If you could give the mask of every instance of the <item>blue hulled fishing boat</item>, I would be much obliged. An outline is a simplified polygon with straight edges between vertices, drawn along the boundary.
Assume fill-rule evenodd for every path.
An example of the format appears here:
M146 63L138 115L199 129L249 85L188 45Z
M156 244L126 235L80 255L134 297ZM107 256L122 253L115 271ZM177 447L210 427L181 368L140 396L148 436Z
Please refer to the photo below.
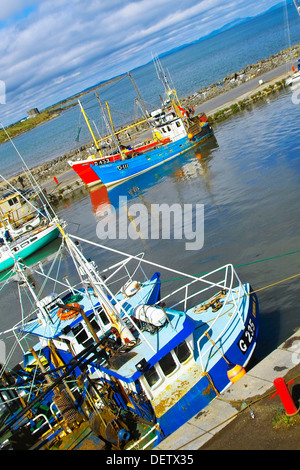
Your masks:
M88 186L98 183L102 183L108 187L115 185L164 163L169 160L178 156L202 143L213 134L213 130L208 121L207 116L203 113L196 115L193 106L182 106L175 90L170 87L169 82L158 58L154 59L154 61L158 76L164 85L165 97L160 108L149 113L144 104L130 74L128 74L136 90L144 112L143 125L146 122L153 136L134 146L121 144L120 134L135 126L133 125L115 132L108 104L106 103L109 119L105 120L111 123L110 127L111 133L106 139L110 139L116 148L114 152L104 155L99 145L102 139L97 140L92 130L84 110L79 100L79 104L92 136L99 155L90 157L84 160L68 161L70 165L79 176Z
M205 114L198 116L185 118L177 105L177 108L180 114L176 114L173 107L166 110L160 109L151 114L154 125L153 129L157 138L157 145L153 148L149 150L121 154L123 159L102 164L101 160L90 163L90 166L99 178L107 187L121 183L126 180L144 172L180 155L203 142L214 133Z
M180 272L145 260L142 254L133 256L93 243L101 252L101 260L109 254L115 258L113 266L99 271L95 263L85 258L81 245L89 241L68 235L57 222L65 247L68 251L79 275L79 283L70 284L66 276L55 278L56 286L63 290L58 293L50 293L40 300L32 287L32 276L48 277L43 271L31 269L31 283L27 278L23 265L16 260L18 282L33 298L36 309L12 329L19 342L33 340L33 347L26 352L24 346L23 373L31 371L32 377L42 378L35 371L41 369L43 378L48 377L48 387L19 412L10 417L0 435L24 425L24 420L32 403L48 403L48 422L62 417L71 426L83 415L93 432L109 446L115 449L152 448L206 406L232 383L241 378L256 346L258 330L258 302L248 283L244 284L240 281L232 265L227 265L199 277ZM71 394L73 401L68 398L67 408L74 411L70 418L59 398L62 392L60 384L65 377L72 386ZM156 271L149 279L146 274L149 269ZM165 280L163 296L161 290L161 277Z

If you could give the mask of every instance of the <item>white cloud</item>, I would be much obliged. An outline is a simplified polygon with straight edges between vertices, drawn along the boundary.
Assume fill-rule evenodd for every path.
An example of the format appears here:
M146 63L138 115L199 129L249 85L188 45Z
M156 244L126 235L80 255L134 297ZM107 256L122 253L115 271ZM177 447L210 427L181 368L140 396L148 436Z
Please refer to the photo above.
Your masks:
M265 0L261 2L238 0L227 3L221 0L138 0L91 0L87 2L83 0L44 0L40 3L36 0L4 1L4 6L0 11L0 20L4 21L0 30L0 40L4 53L0 57L1 80L5 82L7 91L6 104L0 108L1 118L8 123L23 117L31 106L36 106L42 109L47 106L100 81L127 71L151 60L151 52L159 53L166 52L172 48L193 41L239 16L248 16L268 8L279 1Z

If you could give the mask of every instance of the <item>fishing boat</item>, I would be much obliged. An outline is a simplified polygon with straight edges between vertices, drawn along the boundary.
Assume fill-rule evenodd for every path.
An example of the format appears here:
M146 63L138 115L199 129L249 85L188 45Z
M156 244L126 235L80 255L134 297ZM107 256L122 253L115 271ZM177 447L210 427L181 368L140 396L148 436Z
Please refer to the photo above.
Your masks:
M39 298L32 286L32 276L48 277L42 270L31 270L31 282L27 278L22 264L16 259L18 282L34 299L35 309L11 329L0 335L14 333L19 343L33 339L35 345L27 351L22 347L24 354L21 377L30 371L32 380L35 375L48 379L46 388L18 412L10 417L0 431L0 436L6 437L6 446L13 437L10 433L28 427L28 413L39 403L47 404L47 414L43 424L63 419L69 427L83 419L92 432L113 449L155 448L159 442L204 408L225 389L245 374L245 369L255 349L258 331L258 301L249 284L241 282L232 265L227 265L201 276L195 276L146 260L143 254L130 255L66 233L57 222L63 240L62 247L68 251L80 280L71 284L65 276L50 279L61 291ZM83 254L83 246L96 248L102 260L112 257L114 261L110 267L101 269ZM72 384L70 393L64 388L63 406L57 397L62 393L61 386L66 381ZM138 271L145 277L148 270L155 271L149 278L137 281ZM162 296L161 277L166 281ZM54 431L50 425L48 431L52 437ZM48 272L54 270L54 261ZM70 417L65 409L73 411ZM59 251L55 261L59 261Z
M114 131L108 104L106 102L110 123L111 134L116 144L117 152L109 155L103 155L83 108L79 100L80 107L92 136L95 145L100 156L92 156L84 160L67 162L88 186L98 183L102 183L108 187L118 184L178 156L202 143L214 133L205 114L194 115L195 111L192 106L182 107L175 89L170 87L169 82L158 58L154 62L159 77L164 85L166 97L163 101L162 107L149 113L144 105L145 118L143 122L147 122L152 134L152 138L133 147L121 145L119 141L118 132ZM142 103L143 102L130 74L129 75ZM130 126L119 131L124 132L134 126Z
M14 255L20 259L24 259L32 255L42 248L50 243L58 237L60 233L56 224L56 216L51 216L49 211L46 206L41 211L35 204L36 194L32 191L26 191L14 189L4 194L3 194L0 200L0 272L4 271L10 268L14 265ZM40 202L46 203L41 197Z
M0 175L0 178L6 183L9 190L0 196L0 272L7 270L14 266L15 259L24 260L59 237L60 232L57 226L58 221L63 226L65 226L64 221L60 221L50 204L41 188L30 171L25 161L21 155L4 127L2 126L4 131L20 159L25 170L24 177L28 178L31 185L31 189L24 190L15 188L4 176Z
M135 176L145 172L174 158L197 146L199 143L204 141L213 134L212 129L208 122L206 115L199 116L188 119L188 128L185 124L184 119L171 110L166 112L160 109L152 114L153 119L156 124L155 131L160 136L165 135L169 140L168 144L158 140L156 147L149 150L134 152L130 155L124 155L121 161L116 161L108 162L103 165L98 162L91 162L90 167L98 176L102 183L108 187L118 184Z
M54 220L49 223L45 221L46 225L39 225L37 229L32 229L15 239L10 238L10 233L7 229L0 240L0 272L7 270L14 265L14 258L13 254L19 258L17 259L23 260L32 255L42 248L50 243L58 237L60 233Z
M57 227L55 218L51 217L34 206L30 200L21 192L15 191L4 195L0 201L1 218L0 237L0 272L4 271L10 268L14 265L14 256L21 260L25 259L33 254L56 239L60 233ZM11 210L6 210L8 206Z

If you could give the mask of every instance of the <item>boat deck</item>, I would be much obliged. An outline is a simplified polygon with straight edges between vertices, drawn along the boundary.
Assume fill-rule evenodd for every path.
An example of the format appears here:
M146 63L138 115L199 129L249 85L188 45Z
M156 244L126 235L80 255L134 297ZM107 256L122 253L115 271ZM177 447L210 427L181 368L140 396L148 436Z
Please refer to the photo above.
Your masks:
M128 352L117 353L106 362L101 364L101 370L126 382L131 382L137 379L141 374L135 366L143 360L151 367L176 346L193 334L194 346L194 358L197 364L201 366L202 370L209 370L216 365L220 358L220 350L224 354L236 343L239 336L244 331L249 311L249 285L245 285L236 290L229 291L220 309L215 313L212 307L207 308L204 312L196 313L194 307L185 312L165 308L168 317L164 326L158 329L154 334L148 331L142 331L144 338ZM213 346L205 333L213 340L217 347Z

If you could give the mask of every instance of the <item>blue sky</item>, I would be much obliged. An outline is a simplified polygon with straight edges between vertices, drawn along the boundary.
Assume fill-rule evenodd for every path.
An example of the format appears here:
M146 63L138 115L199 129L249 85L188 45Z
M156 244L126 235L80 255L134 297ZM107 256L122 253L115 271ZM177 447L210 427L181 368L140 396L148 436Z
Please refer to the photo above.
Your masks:
M16 121L26 115L29 108L36 107L42 109L101 81L125 72L150 61L153 54L157 55L200 38L238 18L255 16L278 4L279 0L186 0L12 0L2 0L0 11L0 42L2 46L2 53L0 59L0 83L5 84L5 104L0 98L0 121L6 125Z

